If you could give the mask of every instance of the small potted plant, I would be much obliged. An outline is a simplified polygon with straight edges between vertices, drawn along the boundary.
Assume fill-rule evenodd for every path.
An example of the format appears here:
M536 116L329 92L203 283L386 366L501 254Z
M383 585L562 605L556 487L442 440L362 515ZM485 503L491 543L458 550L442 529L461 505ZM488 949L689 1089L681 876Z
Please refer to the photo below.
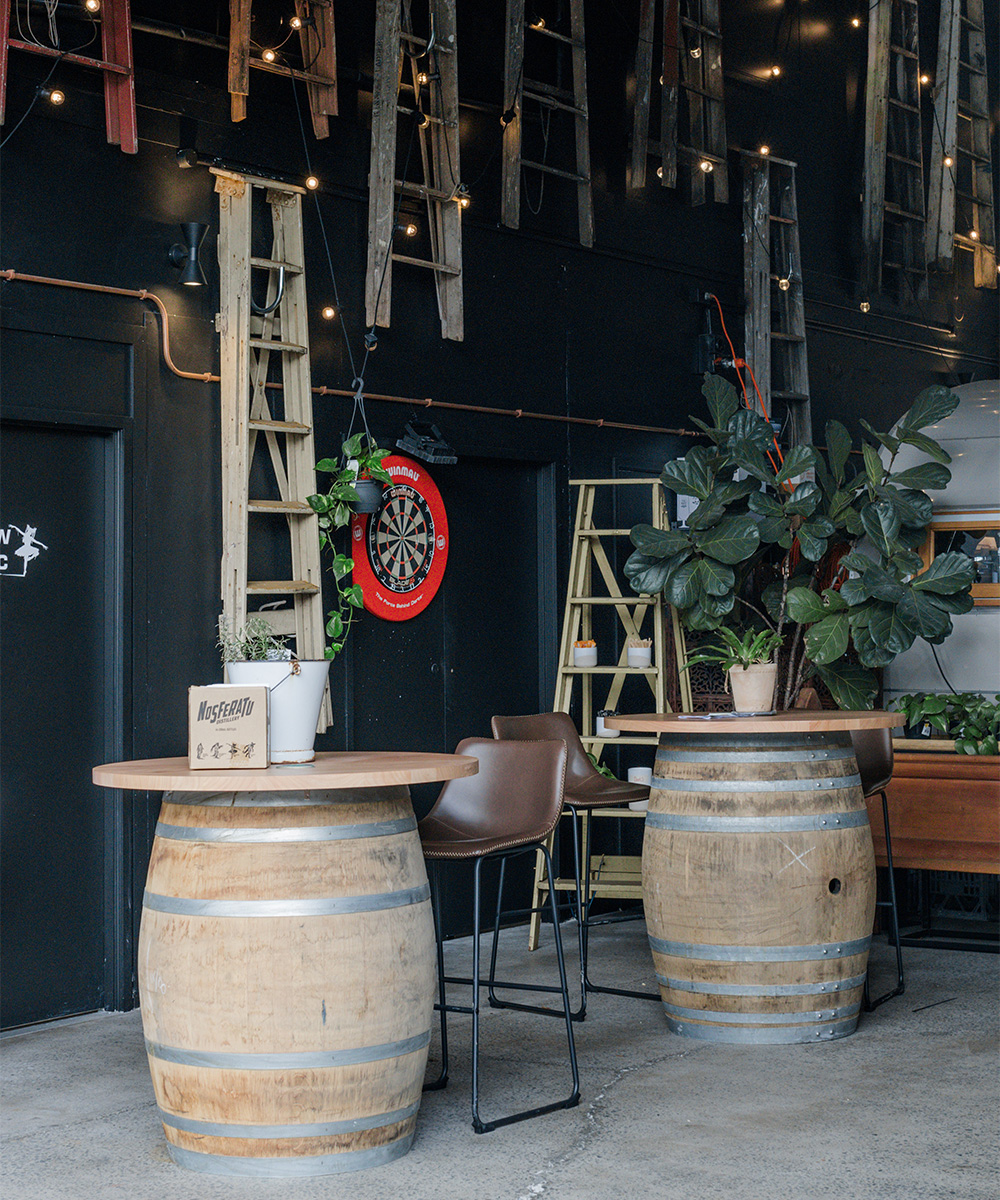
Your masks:
M326 660L301 660L294 657L286 645L286 638L274 634L266 617L257 614L249 616L241 629L235 630L224 622L220 623L218 643L229 682L244 686L266 686L268 690L268 735L269 757L272 763L310 762L315 757L314 742L330 663Z
M698 663L716 662L727 672L729 687L733 696L734 712L745 715L772 713L777 671L777 664L773 657L782 640L777 631L749 629L741 636L727 626L722 626L716 631L720 641L714 644L710 642L701 648L700 652L687 660L681 669L685 670Z
M967 692L955 694L918 693L900 696L897 702L898 710L905 715L907 722L905 736L914 738L933 737L936 732L943 738L953 740L956 752L971 755L997 755L1000 736L1000 695L991 701L981 694Z
M337 532L349 524L352 513L376 512L380 506L383 487L393 481L381 464L389 451L378 446L369 433L365 431L349 438L342 446L342 461L326 458L316 464L316 470L330 473L333 477L326 492L310 495L306 499L319 518L321 548L332 553L330 568L334 581L336 605L327 615L326 634L330 640L325 651L326 658L331 659L342 650L355 616L364 603L361 585L346 582L354 567L353 557L338 550L335 539Z
M626 645L627 663L629 667L638 668L647 668L651 667L652 647L652 640L648 638L642 638L631 636L627 640Z
M595 723L595 735L602 738L613 738L620 736L620 730L609 728L605 725L605 718L619 716L618 710L614 709L605 709L600 711L596 714Z

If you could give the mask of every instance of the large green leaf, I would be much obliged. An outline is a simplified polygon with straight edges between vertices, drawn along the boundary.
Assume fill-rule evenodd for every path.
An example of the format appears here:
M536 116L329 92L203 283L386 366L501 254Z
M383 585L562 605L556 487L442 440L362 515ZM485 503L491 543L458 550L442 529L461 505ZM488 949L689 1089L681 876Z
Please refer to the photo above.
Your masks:
M704 592L715 597L725 596L733 591L735 581L735 575L731 567L726 565L711 558L705 558L700 561L699 582Z
M817 535L810 525L803 525L797 530L796 535L802 555L806 559L811 562L818 562L826 552L827 540L825 536Z
M918 449L940 463L947 464L952 461L950 454L933 439L912 429L897 429L901 441Z
M669 559L648 556L635 551L626 562L624 572L633 590L639 594L655 595L661 592L671 571L677 564L676 557Z
M952 594L929 594L934 604L948 613L961 615L972 610L975 603L974 599L970 591L962 591Z
M901 520L891 505L886 501L881 500L863 506L860 514L863 528L879 551L886 557L890 555L901 526Z
M709 528L719 522L726 512L726 505L718 499L715 492L706 499L700 502L687 518L687 526L691 531Z
M766 484L772 484L774 480L774 471L763 454L753 446L746 443L732 446L733 459L740 468L750 475Z
M878 689L877 679L872 672L854 664L839 662L825 666L817 665L817 672L832 695L839 708L848 711L860 711L872 708Z
M683 612L682 617L684 626L691 631L705 631L718 629L722 623L722 617L716 615L702 607L700 603L696 603Z
M919 555L911 551L900 551L891 558L890 563L891 568L900 576L913 575L923 569L923 561Z
M710 499L717 499L727 505L744 498L757 494L761 494L759 482L753 479L746 479L742 480L736 480L719 485L715 488Z
M872 594L865 581L864 576L846 579L841 586L840 592L845 601L852 607L859 605L870 599Z
M865 430L893 455L898 451L900 443L899 438L888 434L882 433L875 429L868 421L861 419L860 423Z
M776 623L780 618L780 609L783 586L780 579L766 585L761 594L761 598L764 608ZM789 579L788 591L799 588L808 588L810 577L805 574L800 574Z
M774 430L758 413L742 407L728 422L728 428L732 435L734 443L734 450L738 446L751 446L765 453L774 446Z
M817 665L830 663L843 656L847 648L850 631L846 612L840 612L828 616L808 629L804 638L806 653L810 660Z
M852 549L841 557L838 565L851 571L863 573L873 564L875 560L856 549Z
M789 523L782 517L766 517L758 522L758 532L761 544L772 544L781 542L784 537L790 546Z
M756 522L749 514L727 516L710 530L695 532L695 541L699 551L720 562L731 564L742 562L753 554L760 542L760 536Z
M897 606L903 619L925 640L936 643L943 641L952 630L952 624L949 614L939 605L935 603L936 597L917 591L911 588Z
M847 608L847 604L841 595L839 590L832 587L824 589L821 593L828 611L833 612L843 611Z
M805 481L798 484L785 502L784 509L787 514L808 517L814 512L821 498L821 493L817 484L811 481Z
M932 385L919 393L914 403L900 419L897 426L910 430L920 430L937 423L953 413L959 404L959 398L944 385Z
M969 588L974 580L975 572L972 560L965 555L958 552L949 552L934 558L927 570L913 580L912 587L919 591L950 594Z
M929 523L932 515L932 501L923 492L910 489L898 489L893 486L884 486L878 489L879 497L890 504L899 517L902 525L923 528Z
M895 655L902 653L912 644L917 632L906 620L898 605L879 603L874 609L869 627L870 636L876 645Z
M896 579L892 575L877 564L872 564L864 570L863 578L870 595L880 601L893 604L898 603L902 598L906 590L905 586Z
M736 599L735 592L731 591L724 595L714 595L707 592L700 599L700 607L710 616L720 618L729 614L734 608ZM708 563L712 560L703 560L703 566Z
M870 624L852 628L854 647L859 660L863 666L877 668L889 665L895 658L894 652L885 648L874 640L871 633Z
M826 440L831 470L838 485L844 481L844 471L852 446L852 439L845 426L836 420L826 422Z
M718 460L714 452L707 447L697 446L690 449L684 458L673 460L665 465L660 478L665 487L677 493L694 496L700 500L706 499L711 492L715 479L715 470Z
M641 554L661 558L670 558L690 546L690 540L686 532L679 530L662 530L647 524L638 524L632 527L630 536L632 543Z
M669 573L663 587L663 595L668 602L678 608L687 608L696 602L700 596L699 577L700 560L694 559L682 563Z
M804 587L789 588L787 599L787 609L790 619L798 624L811 624L823 620L829 613L820 596L808 588Z
M899 486L921 490L940 490L945 488L952 478L952 473L948 467L938 463L931 462L919 464L889 476L889 481Z
M717 445L719 445L727 441L729 436L727 431L714 428L702 420L694 416L689 414L688 419L701 430Z
M768 493L761 491L756 491L748 496L748 507L750 511L762 516L782 517L784 510L778 500Z
M864 461L867 477L871 487L876 488L882 483L885 472L882 462L876 450L869 443L864 443L862 447Z
M775 478L777 484L789 481L794 478L805 473L814 466L816 453L813 447L801 444L791 447L788 451Z
M707 373L701 389L706 401L716 429L721 430L725 429L729 420L740 407L740 401L734 386L723 376Z

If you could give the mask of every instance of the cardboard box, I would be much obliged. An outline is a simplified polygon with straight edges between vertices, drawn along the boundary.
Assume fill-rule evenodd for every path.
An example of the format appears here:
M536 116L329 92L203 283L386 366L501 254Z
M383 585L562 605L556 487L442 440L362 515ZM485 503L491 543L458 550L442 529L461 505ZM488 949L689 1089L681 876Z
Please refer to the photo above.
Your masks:
M263 768L268 766L268 689L263 686L239 686L228 683L189 687L189 764L191 769Z

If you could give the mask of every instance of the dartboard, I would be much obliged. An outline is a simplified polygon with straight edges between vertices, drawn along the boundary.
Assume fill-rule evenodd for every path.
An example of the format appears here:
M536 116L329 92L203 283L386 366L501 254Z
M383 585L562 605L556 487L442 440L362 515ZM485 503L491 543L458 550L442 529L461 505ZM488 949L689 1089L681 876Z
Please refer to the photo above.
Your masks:
M448 547L448 531L444 505L437 487L420 464L401 456L389 456L383 464L394 483L385 489L379 510L371 515L357 515L352 518L352 540L354 548L354 580L362 586L365 609L388 620L406 620L422 612L436 593L444 573Z

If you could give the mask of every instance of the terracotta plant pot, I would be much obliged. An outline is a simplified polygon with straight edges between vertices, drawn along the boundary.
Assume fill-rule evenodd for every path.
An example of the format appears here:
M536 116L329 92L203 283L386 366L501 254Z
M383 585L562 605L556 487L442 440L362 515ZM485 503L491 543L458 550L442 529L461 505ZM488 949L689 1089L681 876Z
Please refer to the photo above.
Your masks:
M771 711L777 672L777 662L755 664L747 668L739 667L730 668L729 681L733 697L734 711L738 713L762 713Z

